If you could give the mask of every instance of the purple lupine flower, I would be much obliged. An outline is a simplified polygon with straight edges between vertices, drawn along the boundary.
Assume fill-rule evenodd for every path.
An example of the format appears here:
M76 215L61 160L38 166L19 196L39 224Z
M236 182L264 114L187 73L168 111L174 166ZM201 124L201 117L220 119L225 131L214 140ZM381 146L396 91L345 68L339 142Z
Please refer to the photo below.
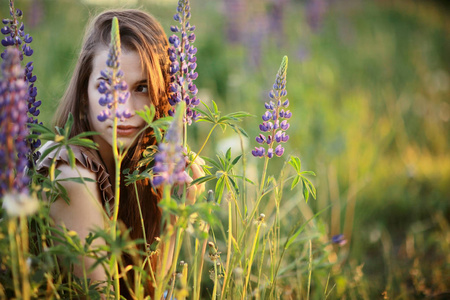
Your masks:
M25 34L24 29L25 28L24 24L18 21L23 17L22 10L14 8L14 2L10 0L10 19L3 19L3 24L7 25L0 30L6 36L2 41L2 45L6 47L12 46L22 50L20 54L20 60L23 60L23 55L28 56L32 55L33 51L29 45L33 39L29 34ZM37 77L32 74L33 68L33 62L31 61L26 64L24 78L28 85L28 123L33 124L38 124L37 116L40 114L39 106L41 105L41 101L36 101L37 89L34 85ZM35 150L41 145L41 141L38 139L29 139L28 141L29 150L27 155L29 160L29 167L36 163L40 156L40 152ZM1 54L2 59L4 57L6 51ZM39 133L33 132L34 135Z
M337 234L339 235L335 235L331 238L331 242L334 244L338 244L336 245L342 246L346 244L347 242L347 240L346 240L344 235L342 234Z
M168 129L165 138L165 142L159 145L159 151L155 156L155 163L153 170L154 175L152 181L153 185L157 187L163 184L167 184L172 186L176 184L182 184L187 182L188 177L185 171L187 159L183 152L183 148L181 145L181 135L182 129L181 122L181 118L175 118Z
M31 48L28 44L32 42L32 37L28 34L24 34L24 24L18 20L23 17L23 12L19 9L15 9L13 0L10 0L9 6L10 14L11 19L3 19L3 24L5 25L1 30L2 34L5 35L1 42L4 47L13 46L23 49L20 55L20 60L24 59L23 58L23 53L26 56L30 56L33 54L33 50ZM0 55L3 59L6 51L6 50Z
M256 141L260 144L268 144L267 154L264 147L255 148L252 152L253 156L258 157L264 157L272 158L274 154L279 157L283 155L284 149L281 144L288 141L289 137L285 132L290 126L287 120L292 116L291 112L285 109L289 106L289 99L281 100L287 95L286 86L286 75L288 60L287 56L285 56L278 71L273 89L269 93L270 101L264 105L266 110L262 117L263 122L259 126L261 133L256 137ZM275 148L275 143L278 144Z
M309 0L306 5L305 9L307 22L312 31L316 32L319 31L322 25L324 16L326 12L327 8L327 4L325 0Z
M190 25L190 11L189 0L178 0L177 12L174 16L174 20L181 24L178 26L171 26L171 30L174 34L169 37L169 43L173 45L168 49L168 53L171 63L169 71L171 76L170 85L169 102L174 107L181 101L186 101L186 112L184 118L184 122L190 125L194 119L194 121L198 119L199 113L193 110L201 101L196 97L198 90L193 81L197 79L198 74L195 70L197 66L195 55L198 49L191 44L195 41L195 33L194 35L195 26ZM174 112L174 108L168 113L172 116ZM176 33L180 35L179 37Z
M2 74L2 78L0 82L0 197L8 193L28 194L28 187L29 180L24 171L28 162L25 154L28 152L28 148L26 138L28 134L27 124L27 85L24 79L24 71L21 67L20 62L20 51L16 48L10 47L6 50L1 68Z
M122 120L131 117L130 112L126 110L122 112L117 111L118 104L125 104L129 96L128 87L126 83L123 79L123 73L120 69L120 63L119 59L121 54L121 48L118 19L115 16L112 21L111 38L108 56L106 63L108 68L100 72L103 79L99 83L98 91L102 95L99 100L99 105L107 107L96 117L99 121L103 122L108 119L116 117ZM115 113L114 114L111 110L112 108Z

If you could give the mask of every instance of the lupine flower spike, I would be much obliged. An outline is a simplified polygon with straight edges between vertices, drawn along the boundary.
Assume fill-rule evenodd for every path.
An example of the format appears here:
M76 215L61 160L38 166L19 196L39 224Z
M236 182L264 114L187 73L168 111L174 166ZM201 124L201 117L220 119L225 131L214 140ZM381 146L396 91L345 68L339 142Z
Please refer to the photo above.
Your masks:
M20 60L24 59L23 58L23 54L30 57L34 52L28 44L32 42L32 37L28 34L25 35L24 30L24 24L18 21L23 17L23 12L19 9L14 9L14 1L10 0L10 13L11 19L3 19L2 21L5 26L1 30L2 34L6 36L1 41L2 45L6 47L11 46L15 46L22 49L23 53L24 54L20 53ZM1 55L2 58L4 58L6 51L6 49Z
M25 215L33 213L37 208L37 201L29 197L28 186L29 180L24 171L27 164L27 159L25 155L28 149L26 139L28 133L27 124L27 87L23 77L24 72L20 65L20 51L14 47L10 47L5 51L4 60L1 66L2 78L0 82L0 198L3 198L3 205L9 215Z
M192 110L201 102L197 97L198 90L196 86L193 82L199 75L195 70L197 66L195 54L197 53L197 49L192 44L196 38L194 32L195 26L190 25L189 21L191 14L188 0L178 0L177 12L174 16L174 20L181 24L178 26L171 26L171 31L175 33L169 37L169 43L173 45L168 49L169 58L171 62L170 69L170 73L171 77L169 101L173 107L183 100L186 104L186 113L183 121L189 125L199 117L199 113ZM173 116L174 108L169 113ZM176 33L180 33L181 37L177 36Z
M268 146L267 153L265 147L256 147L252 152L253 156L258 157L265 157L272 158L274 154L279 157L283 155L284 149L281 144L288 141L289 137L285 132L289 127L288 119L292 116L292 113L286 109L289 105L289 100L283 98L287 95L286 86L286 74L288 62L287 56L284 56L276 77L275 83L269 94L270 99L269 103L265 103L266 110L262 117L263 122L259 126L262 133L255 138L257 142L262 145L267 144Z
M103 79L100 81L98 90L102 95L99 100L99 104L106 107L97 117L99 121L103 122L105 120L114 118L113 114L114 112L116 117L122 120L131 117L131 113L127 110L121 112L117 109L120 104L125 104L129 96L128 87L126 83L123 79L123 73L120 69L120 64L119 59L121 52L121 45L120 40L118 19L114 17L112 22L111 39L108 56L106 63L108 68L100 72Z
M163 184L167 184L172 186L176 184L184 184L187 180L187 175L185 171L187 161L185 155L183 155L183 148L181 144L182 120L182 116L181 112L177 112L174 119L168 129L165 136L165 142L159 145L159 151L155 156L155 164L153 168L154 175L152 182L155 187L157 187ZM181 105L180 108L183 109L184 105Z
M14 9L14 2L10 0L10 19L3 19L2 21L5 26L0 30L5 36L2 41L2 45L6 47L16 47L17 49L21 49L20 60L23 60L24 55L30 57L33 53L33 51L29 45L32 41L32 37L24 32L24 24L18 21L23 17L23 12L19 9ZM28 123L38 124L37 116L41 113L39 109L42 101L36 101L37 89L34 85L36 77L32 72L34 67L32 60L25 65L25 80L28 85ZM32 139L28 141L29 147L29 151L27 151L29 159L29 164L35 163L41 154L36 150L41 144L40 139ZM6 50L0 55L4 58Z

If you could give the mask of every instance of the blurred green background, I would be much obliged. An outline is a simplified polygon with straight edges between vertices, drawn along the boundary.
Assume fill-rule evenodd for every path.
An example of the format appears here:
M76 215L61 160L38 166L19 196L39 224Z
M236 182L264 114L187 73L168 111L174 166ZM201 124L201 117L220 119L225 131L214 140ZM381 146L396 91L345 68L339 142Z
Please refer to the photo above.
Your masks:
M257 116L242 125L249 134L247 153L257 144L252 137L257 136L260 119L282 57L288 55L287 89L293 115L285 154L300 155L306 168L318 173L314 181L318 191L318 198L307 203L313 212L332 204L331 208L321 215L329 236L343 232L349 243L339 251L339 260L333 274L338 297L354 299L381 299L383 293L390 299L410 299L450 292L450 178L449 131L450 109L450 6L447 1L277 0L246 0L210 1L192 0L192 24L196 25L197 47L200 98L207 103L214 99L224 114L242 109ZM71 75L80 46L85 26L90 18L107 7L140 7L158 18L168 34L177 1L171 1L15 0L16 6L24 10L25 31L32 34L33 59L37 76L38 100L42 100L40 120L48 125ZM231 130L222 134L216 134L206 153L211 156L218 148L231 147L240 150ZM209 129L198 123L193 129L191 144L194 150L205 137ZM8 0L2 0L0 11L2 18L8 17ZM286 158L276 158L271 161L271 167L275 172ZM300 211L309 209L299 204Z

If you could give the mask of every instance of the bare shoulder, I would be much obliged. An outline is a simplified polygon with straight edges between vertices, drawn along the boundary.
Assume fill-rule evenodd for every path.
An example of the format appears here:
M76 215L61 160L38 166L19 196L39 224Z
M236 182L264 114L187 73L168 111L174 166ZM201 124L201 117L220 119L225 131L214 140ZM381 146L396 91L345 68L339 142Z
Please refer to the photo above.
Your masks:
M101 197L98 185L96 181L96 174L78 164L73 170L68 164L60 164L57 168L60 172L56 178L66 191L70 201L68 203L61 198L58 199L50 205L50 215L57 225L63 225L69 229L77 232L81 238L87 235L89 231L97 227L103 227L103 217L104 211L101 204ZM84 183L77 180L69 180L72 178L80 178L84 178Z
M88 178L88 180L96 180L96 174L93 172L85 168L81 165L80 164L76 164L76 168L71 168L71 166L67 164L63 163L62 163L58 165L56 169L60 171L60 172L57 177L57 179L66 179L78 177ZM66 182L71 182L70 180Z

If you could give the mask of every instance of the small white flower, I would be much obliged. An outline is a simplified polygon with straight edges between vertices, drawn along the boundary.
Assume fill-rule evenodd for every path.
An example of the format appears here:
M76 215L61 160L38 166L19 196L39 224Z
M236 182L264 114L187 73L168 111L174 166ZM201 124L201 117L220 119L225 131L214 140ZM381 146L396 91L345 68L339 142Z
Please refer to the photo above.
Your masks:
M36 198L24 193L6 193L3 197L3 204L2 206L6 211L9 216L26 216L34 214L37 210L39 206L38 200Z

